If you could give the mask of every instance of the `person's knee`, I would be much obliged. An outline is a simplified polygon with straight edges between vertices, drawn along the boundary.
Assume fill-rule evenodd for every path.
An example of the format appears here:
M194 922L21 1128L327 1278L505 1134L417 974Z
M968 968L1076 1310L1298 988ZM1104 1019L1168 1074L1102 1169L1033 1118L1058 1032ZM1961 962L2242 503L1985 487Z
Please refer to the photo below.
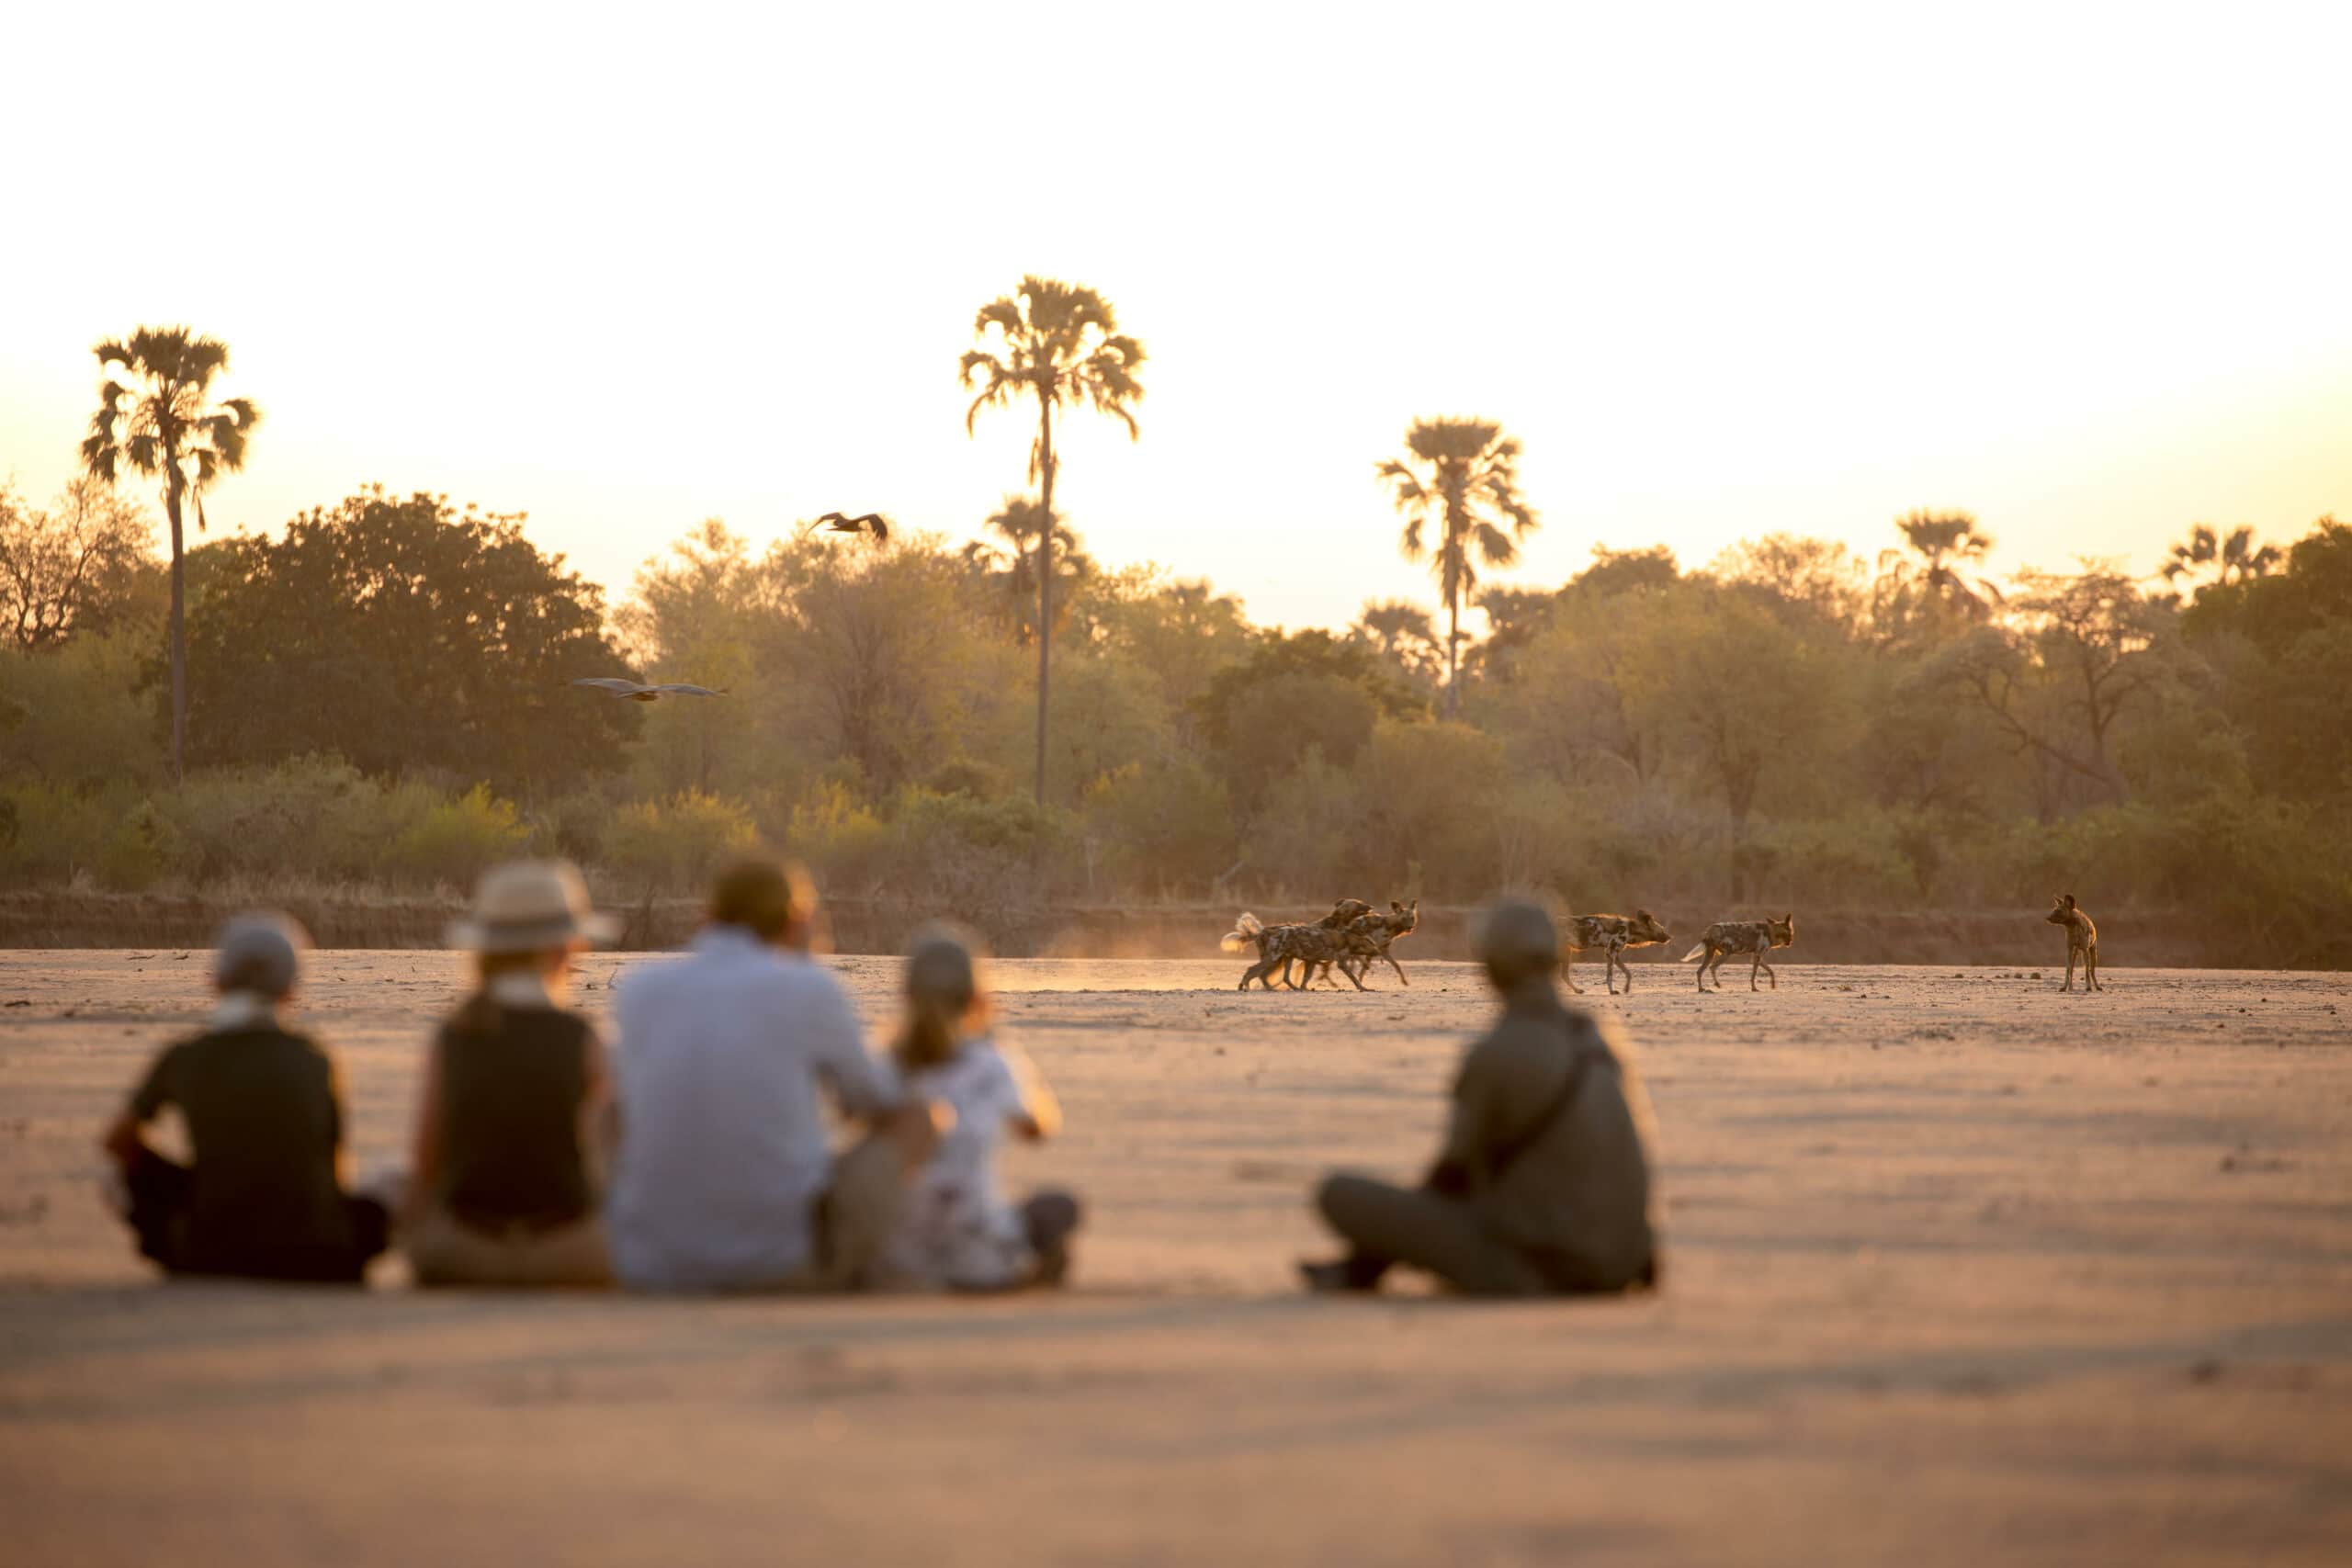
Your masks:
M1363 1228L1364 1217L1377 1206L1383 1195L1396 1190L1385 1184L1364 1177L1341 1172L1326 1178L1315 1190L1315 1203L1327 1224L1345 1235L1354 1235Z

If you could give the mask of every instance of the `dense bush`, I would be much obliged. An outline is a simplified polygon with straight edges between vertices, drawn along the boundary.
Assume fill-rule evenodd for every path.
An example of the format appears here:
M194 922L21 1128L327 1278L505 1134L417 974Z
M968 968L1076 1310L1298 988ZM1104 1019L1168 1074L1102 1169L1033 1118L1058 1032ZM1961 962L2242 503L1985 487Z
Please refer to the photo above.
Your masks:
M604 837L602 863L632 888L673 893L700 892L720 864L751 852L758 840L749 815L743 808L706 794L686 791L662 801L641 802L623 807L613 817Z
M708 524L644 570L605 637L595 592L523 544L517 524L372 495L300 521L282 545L206 545L187 563L197 630L193 755L248 761L164 780L154 701L157 632L146 609L0 653L0 878L132 889L283 884L458 890L492 860L523 852L580 859L618 897L693 894L722 859L763 841L806 859L832 895L1019 930L1018 911L1071 900L1203 899L1304 908L1341 894L1468 903L1515 887L1583 909L2039 909L2067 890L2101 913L2188 908L2255 959L2319 963L2352 960L2352 528L2324 523L2271 574L2180 585L2188 603L2102 568L1986 582L1973 519L1914 516L1874 574L1838 546L1776 537L1687 573L1662 549L1607 553L1565 586L1487 589L1485 636L1464 650L1459 722L1437 722L1444 649L1417 605L1374 604L1346 632L1253 628L1238 602L1148 569L1075 572L1057 627L1044 803L1033 795L1035 628L1008 607L1005 569L936 538L791 539L763 552ZM725 696L632 707L566 683L622 659L649 676L725 688ZM375 626L418 559L459 575ZM303 618L300 659L278 659L246 632ZM463 649L423 649L454 615L469 628ZM334 739L359 763L292 754Z

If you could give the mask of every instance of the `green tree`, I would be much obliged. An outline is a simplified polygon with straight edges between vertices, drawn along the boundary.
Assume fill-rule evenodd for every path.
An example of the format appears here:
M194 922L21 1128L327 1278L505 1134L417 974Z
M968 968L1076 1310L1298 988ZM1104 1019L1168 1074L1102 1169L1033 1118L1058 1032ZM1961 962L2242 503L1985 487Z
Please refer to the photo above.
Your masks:
M655 704L647 711L637 764L641 786L651 794L708 793L717 788L746 789L771 773L776 758L763 754L763 728L741 722L742 707L752 703L752 650L757 628L775 610L772 579L752 558L744 538L711 517L674 541L665 554L639 567L628 599L613 617L628 655L650 682L688 682L730 693L729 700Z
M2352 689L2352 525L2321 517L2312 532L2290 548L2284 570L2207 587L2181 615L2183 634L2190 648L2218 669L2226 682L2226 709L2245 728L2257 787L2293 797L2352 806L2352 726L2344 722L2345 692Z
M1767 784L1799 780L1809 763L1817 763L1845 718L1846 689L1833 663L1833 648L1792 635L1785 625L1751 596L1702 584L1678 592L1643 618L1637 646L1620 674L1632 722L1638 731L1664 733L1719 794L1729 816L1732 843L1732 897L1745 898L1750 869L1753 817Z
M1039 509L1052 518L1058 460L1054 450L1054 413L1061 406L1085 406L1120 420L1134 439L1139 433L1131 407L1145 392L1135 373L1147 356L1139 341L1119 333L1114 309L1096 290L1030 276L1013 295L994 300L978 310L973 331L984 346L966 351L959 363L960 384L978 390L967 412L967 435L981 410L1035 398L1039 425L1031 454L1028 477L1039 486ZM1035 801L1045 804L1051 645L1054 533L1049 527L1037 529L1038 653Z
M1472 418L1417 419L1406 434L1407 457L1381 461L1376 473L1390 488L1394 505L1407 519L1399 543L1406 558L1418 561L1430 554L1448 614L1446 713L1458 715L1462 603L1478 585L1477 565L1507 566L1516 558L1518 540L1538 525L1535 513L1519 493L1517 465L1522 448L1494 422ZM1425 536L1433 530L1437 536L1433 547Z
M965 565L932 537L894 537L886 548L843 552L804 541L775 547L761 566L775 609L762 623L754 641L755 712L807 756L844 761L871 800L879 800L976 753L984 761L1020 679L1018 655L991 629Z
M1259 642L1238 598L1217 593L1206 581L1170 581L1160 568L1145 566L1091 575L1082 586L1073 612L1080 634L1088 645L1128 656L1157 682L1181 745L1191 746L1198 716L1197 703L1216 674L1248 658Z
M1758 540L1742 541L1720 553L1710 570L1720 581L1763 589L1786 604L1849 632L1859 629L1867 617L1870 586L1867 567L1839 542L1776 533Z
M140 508L96 479L85 475L70 481L51 509L31 508L6 485L0 485L0 637L27 651L53 649L77 634L104 630L132 610L142 572L151 570L152 523Z
M205 527L202 495L220 473L242 468L249 436L261 416L256 405L243 398L209 401L211 381L228 368L228 348L218 340L194 335L187 328L141 328L126 341L103 341L93 349L101 367L100 404L80 452L87 472L111 486L125 465L143 476L161 476L171 547L169 622L173 778L183 777L187 709L183 504L193 500L199 532Z
M191 649L200 658L191 693L198 761L257 763L314 752L336 752L368 773L394 774L425 768L504 788L565 784L614 770L637 721L636 705L569 685L571 679L619 671L622 658L605 632L602 591L524 538L521 517L454 513L442 498L423 494L397 501L377 489L293 519L280 539L241 536L207 547L212 571L191 624Z

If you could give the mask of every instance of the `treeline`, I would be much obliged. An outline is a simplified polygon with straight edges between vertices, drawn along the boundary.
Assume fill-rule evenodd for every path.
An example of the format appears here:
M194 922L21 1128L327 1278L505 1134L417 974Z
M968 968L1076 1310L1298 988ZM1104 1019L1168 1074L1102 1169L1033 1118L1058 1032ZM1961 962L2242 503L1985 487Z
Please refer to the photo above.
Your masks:
M648 562L617 604L528 540L521 520L374 491L296 519L279 538L220 538L187 552L187 778L170 785L162 578L145 521L85 486L48 507L0 493L0 876L22 884L461 886L487 861L527 848L594 866L616 898L691 891L716 861L757 840L788 847L846 896L914 900L980 921L1041 902L1197 900L1303 907L1341 893L1470 902L1506 886L1541 891L1577 908L2037 908L2065 889L2097 910L2166 908L2216 926L2217 949L2271 964L2352 963L2352 530L2327 519L2282 555L2193 534L2161 587L2099 567L1984 578L1985 534L1967 516L1913 514L1873 562L1822 540L1770 536L1688 570L1663 549L1609 552L1556 590L1485 587L1486 636L1464 642L1449 704L1447 640L1418 605L1373 604L1344 634L1261 628L1209 584L1098 564L1058 522L1046 802L1033 800L1040 507L1007 506L988 543L812 533L760 549L711 521ZM633 705L569 682L622 673L724 689L725 697Z

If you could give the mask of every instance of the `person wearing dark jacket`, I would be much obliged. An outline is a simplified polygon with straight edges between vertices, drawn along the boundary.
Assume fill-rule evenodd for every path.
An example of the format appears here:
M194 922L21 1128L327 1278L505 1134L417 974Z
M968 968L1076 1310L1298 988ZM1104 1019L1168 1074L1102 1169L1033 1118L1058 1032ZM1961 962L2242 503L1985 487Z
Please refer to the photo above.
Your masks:
M403 1247L420 1285L593 1286L608 1282L609 1268L599 1205L597 1148L607 1099L604 1047L591 1023L563 1005L572 957L592 940L609 940L612 922L593 911L578 871L566 863L525 862L496 867L482 877L471 916L450 931L453 944L473 949L479 986L436 1032L419 1114Z
M102 1142L120 1174L122 1206L141 1253L169 1273L222 1275L303 1281L356 1283L388 1240L388 1214L380 1202L346 1194L342 1107L334 1065L317 1043L283 1026L281 1010L294 991L306 935L290 919L249 913L228 921L217 939L213 980L219 998L207 1031L162 1052ZM180 1112L193 1155L188 1166L169 1159L148 1145L144 1130L169 1107Z
M1419 1268L1464 1293L1493 1295L1607 1292L1653 1285L1658 1273L1647 1147L1654 1138L1648 1101L1630 1056L1601 1021L1562 1004L1552 982L1558 964L1557 932L1547 914L1532 905L1505 901L1488 912L1480 933L1479 953L1504 1006L1501 1019L1466 1052L1453 1087L1452 1112L1443 1147L1422 1186L1407 1189L1354 1175L1333 1175L1317 1191L1319 1213L1350 1247L1339 1260L1301 1265L1307 1284L1317 1290L1373 1290L1396 1264Z

